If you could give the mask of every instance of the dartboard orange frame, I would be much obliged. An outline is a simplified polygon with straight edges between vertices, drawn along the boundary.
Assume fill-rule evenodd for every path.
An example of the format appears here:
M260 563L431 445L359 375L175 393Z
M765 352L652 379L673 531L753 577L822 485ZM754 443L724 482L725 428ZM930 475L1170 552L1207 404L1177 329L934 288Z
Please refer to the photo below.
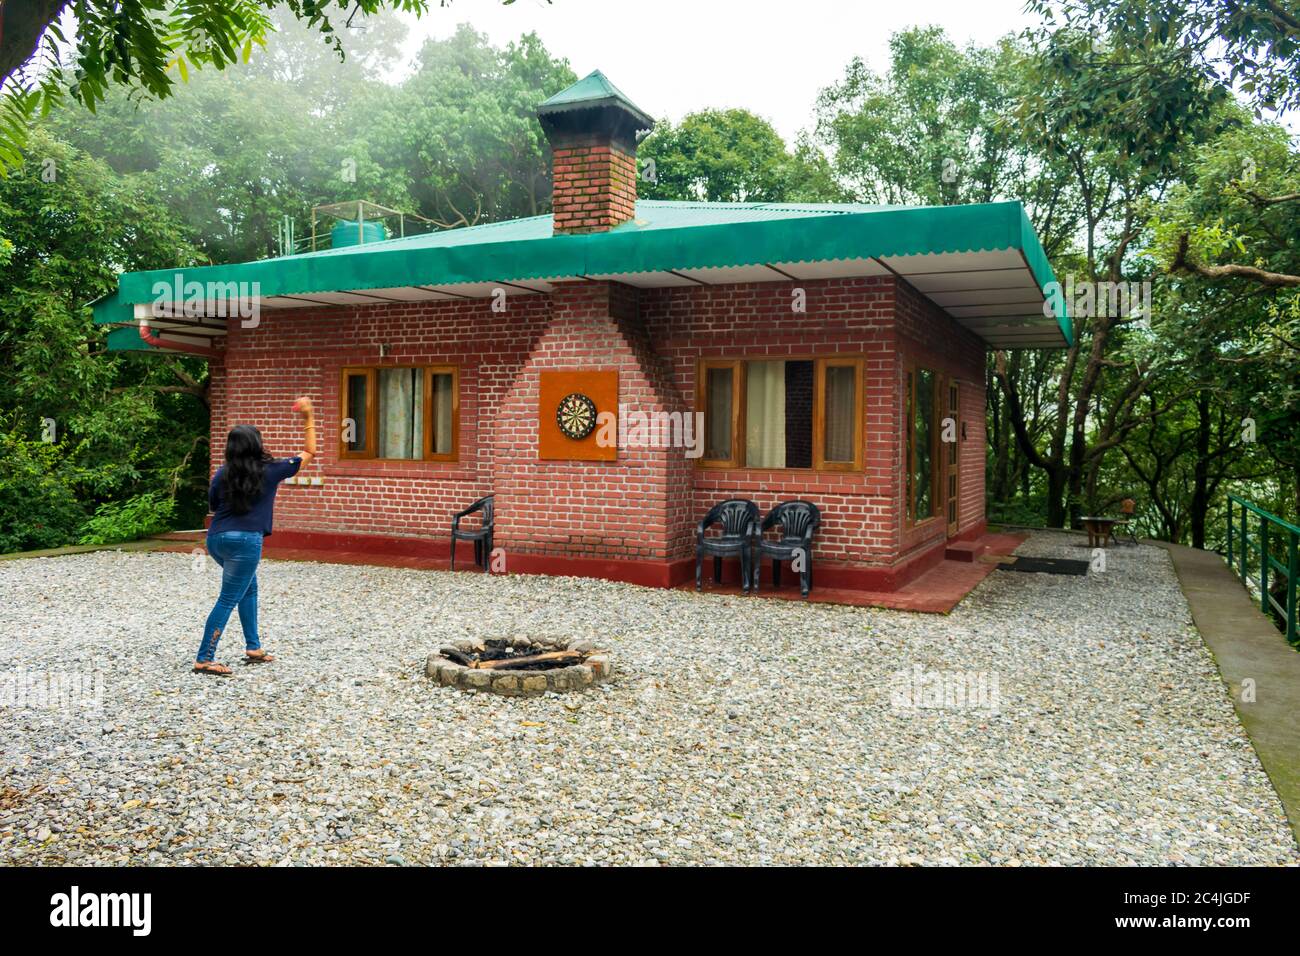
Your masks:
M617 461L618 451L616 444L605 446L598 443L597 438L604 430L599 426L584 438L575 440L565 435L560 429L556 420L556 411L563 397L575 392L587 396L595 405L598 416L607 412L615 416L618 412L618 371L566 370L540 371L538 407L538 458L546 460Z

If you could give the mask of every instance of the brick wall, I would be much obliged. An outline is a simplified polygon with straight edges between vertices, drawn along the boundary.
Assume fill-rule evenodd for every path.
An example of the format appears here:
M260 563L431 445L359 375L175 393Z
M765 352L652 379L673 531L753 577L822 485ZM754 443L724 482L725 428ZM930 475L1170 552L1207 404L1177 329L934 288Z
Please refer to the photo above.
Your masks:
M982 527L984 515L985 424L985 345L977 336L960 326L905 281L897 281L897 322L899 360L895 373L900 421L905 408L906 370L914 366L930 369L956 381L959 388L959 405L967 436L962 440L958 422L959 458L959 535ZM902 531L899 547L900 559L924 550L946 539L946 502L942 496L937 503L938 517ZM901 439L896 450L898 501L904 501L905 451Z
M539 383L541 370L590 369L618 370L618 404L649 412L681 411L684 406L658 356L654 352L637 315L636 290L613 282L558 283L553 294L551 323L532 350L523 369L501 404L494 449L498 514L496 541L510 552L586 557L666 560L675 555L688 515L679 490L689 482L689 469L681 451L667 448L621 448L617 462L538 460L536 449Z
M858 278L794 282L724 285L644 290L641 296L642 311L652 339L671 365L680 393L694 397L699 359L809 357L853 355L863 357L865 473L739 469L695 469L692 484L693 512L697 521L714 502L727 497L752 498L764 512L783 499L804 498L816 502L824 514L815 552L819 560L875 565L891 563L899 530L895 504L895 465L897 409L890 402L894 349L894 290L891 278ZM792 307L794 289L805 291L806 312L796 313ZM677 554L694 554L690 536L680 542Z
M444 547L452 514L491 490L491 443L486 439L497 405L514 380L550 314L549 297L541 295L508 296L504 314L491 311L491 300L463 300L366 307L264 311L256 329L242 329L232 321L226 358L213 381L212 432L215 465L221 462L227 430L237 423L257 423L272 454L287 456L301 449L300 421L290 406L296 395L311 395L318 408L319 457L303 474L324 476L323 487L284 485L277 496L276 528L286 530L433 537ZM338 445L342 415L339 405L340 370L347 365L391 366L445 363L460 365L460 448L457 462L422 462L339 460Z
M693 556L694 523L717 499L751 497L765 511L784 498L808 497L824 510L817 560L856 566L887 567L944 541L944 521L904 530L902 514L903 363L916 362L957 378L967 433L961 449L961 529L977 528L984 519L984 346L907 285L890 277L863 278L640 290L606 282L559 283L552 295L511 295L502 314L484 300L266 311L256 329L231 328L225 362L212 365L212 446L219 465L227 430L236 423L257 423L274 454L290 455L302 447L299 423L289 404L299 394L311 395L319 407L320 458L304 473L324 476L323 487L285 485L277 499L277 530L426 538L435 553L444 553L451 514L483 494L497 493L498 545L517 553L663 562ZM537 460L537 388L541 369L618 369L620 403L645 412L689 411L695 403L697 361L703 358L776 357L862 356L864 472L698 469L679 449L624 448L616 462L555 462ZM460 369L460 448L457 462L339 461L339 376L345 365L457 364ZM805 290L806 312L791 310L793 289Z
M604 231L635 217L637 167L635 155L610 144L584 144L557 147L553 154L554 185L552 195L553 221L555 232L582 233Z

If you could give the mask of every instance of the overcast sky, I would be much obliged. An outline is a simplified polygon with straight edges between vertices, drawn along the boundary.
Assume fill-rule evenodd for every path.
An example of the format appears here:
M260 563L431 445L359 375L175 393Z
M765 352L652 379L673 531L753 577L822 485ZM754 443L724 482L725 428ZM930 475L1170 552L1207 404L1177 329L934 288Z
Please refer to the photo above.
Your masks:
M1022 12L1023 0L688 0L523 0L506 7L495 0L454 0L447 9L432 2L430 13L413 24L412 50L427 36L448 37L459 22L468 22L498 45L535 30L553 55L567 57L579 77L599 68L634 102L655 117L669 116L674 122L690 111L708 107L744 107L768 118L788 141L808 125L817 91L838 79L852 56L861 56L877 71L888 65L888 36L901 29L917 25L941 25L960 46L971 40L984 45L1033 21Z

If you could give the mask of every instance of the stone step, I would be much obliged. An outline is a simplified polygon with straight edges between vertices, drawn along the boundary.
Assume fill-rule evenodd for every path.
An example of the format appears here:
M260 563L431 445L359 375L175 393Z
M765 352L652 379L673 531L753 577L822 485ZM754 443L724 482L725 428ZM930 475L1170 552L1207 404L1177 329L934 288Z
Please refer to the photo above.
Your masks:
M978 541L952 541L945 547L945 559L970 563L976 561L985 549L985 545Z

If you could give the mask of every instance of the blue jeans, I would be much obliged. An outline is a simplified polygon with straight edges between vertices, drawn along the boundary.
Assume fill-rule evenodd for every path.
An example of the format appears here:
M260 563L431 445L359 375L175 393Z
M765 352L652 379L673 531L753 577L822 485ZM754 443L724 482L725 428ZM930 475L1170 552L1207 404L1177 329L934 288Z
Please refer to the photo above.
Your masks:
M218 642L233 611L237 608L247 650L260 650L257 626L257 592L256 570L261 558L263 539L261 532L241 531L229 531L207 536L207 552L223 570L220 595L207 619L197 659L200 663L213 661Z

